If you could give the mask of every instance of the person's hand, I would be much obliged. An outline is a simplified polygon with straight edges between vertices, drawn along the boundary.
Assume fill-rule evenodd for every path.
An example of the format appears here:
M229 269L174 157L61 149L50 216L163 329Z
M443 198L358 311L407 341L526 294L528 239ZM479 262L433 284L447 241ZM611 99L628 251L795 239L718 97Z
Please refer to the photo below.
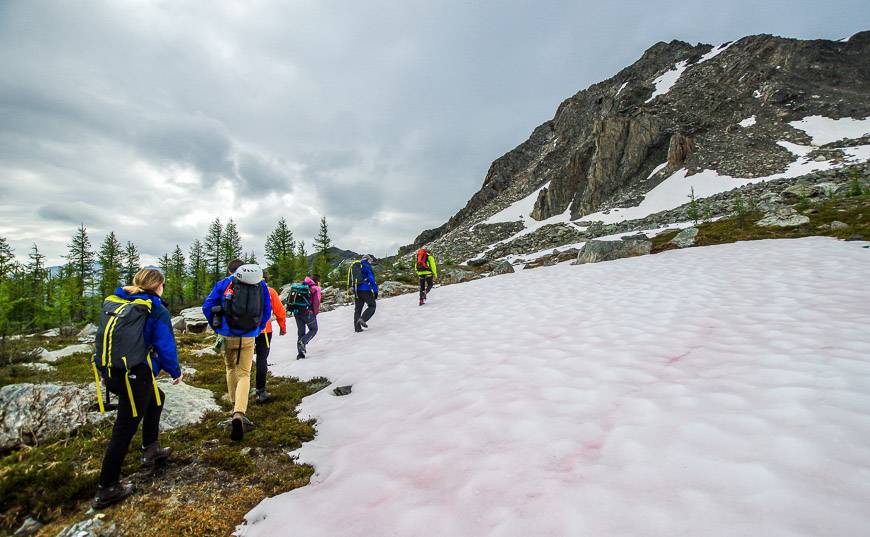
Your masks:
M178 376L178 377L173 379L172 383L173 385L177 385L182 382L183 377L183 373Z
M285 328L281 328L283 329L280 329L279 334L281 336L285 336L287 334L287 330Z

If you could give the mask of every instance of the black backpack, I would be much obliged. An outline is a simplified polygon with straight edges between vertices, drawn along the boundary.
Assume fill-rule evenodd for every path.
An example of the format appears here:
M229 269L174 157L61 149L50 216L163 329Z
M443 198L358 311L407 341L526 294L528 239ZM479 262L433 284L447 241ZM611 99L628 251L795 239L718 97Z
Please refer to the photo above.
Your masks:
M259 327L263 311L263 305L262 291L259 284L247 284L234 277L223 293L222 306L222 312L229 328L236 331L248 332Z
M95 357L95 363L101 364L101 369L107 367L128 370L147 361L150 348L145 347L144 330L146 321L151 312L152 304L150 300L138 298L131 300L124 299L115 295L111 295L104 300L102 305L100 323L95 341L96 350Z
M362 262L360 261L356 261L349 267L348 280L348 285L349 289L356 290L360 282L362 282L364 277L363 275Z

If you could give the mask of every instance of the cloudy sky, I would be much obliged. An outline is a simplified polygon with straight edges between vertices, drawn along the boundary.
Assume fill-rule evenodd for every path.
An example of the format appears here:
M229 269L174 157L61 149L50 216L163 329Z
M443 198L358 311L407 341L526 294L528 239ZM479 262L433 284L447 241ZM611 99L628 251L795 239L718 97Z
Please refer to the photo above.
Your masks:
M337 246L382 256L411 241L421 230L442 224L479 188L490 162L526 139L534 127L550 118L561 100L633 62L654 42L674 39L715 44L750 34L767 33L804 38L843 38L866 28L870 16L866 0L710 1L377 1L90 1L0 0L0 231L23 257L34 241L57 264L76 225L86 223L96 246L110 229L152 257L203 236L210 220L235 218L247 249L262 253L264 239L280 216L286 217L297 237L310 242L325 214Z

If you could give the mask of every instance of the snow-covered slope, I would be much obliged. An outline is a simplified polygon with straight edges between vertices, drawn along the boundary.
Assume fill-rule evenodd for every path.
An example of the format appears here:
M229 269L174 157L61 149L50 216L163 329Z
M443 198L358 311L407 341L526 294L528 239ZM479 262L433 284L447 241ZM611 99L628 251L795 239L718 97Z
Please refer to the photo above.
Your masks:
M310 359L296 362L293 337L276 338L272 352L273 372L303 378L325 375L337 385L353 384L353 394L336 398L329 388L304 400L300 412L318 418L317 437L302 447L299 457L318 468L311 485L264 501L249 513L241 535L370 536L732 536L736 535L864 537L870 524L870 290L867 280L870 248L823 238L750 242L677 251L592 265L560 265L435 289L428 305L418 308L414 295L382 300L366 334L354 334L350 309L344 308L321 315L321 334L310 346Z

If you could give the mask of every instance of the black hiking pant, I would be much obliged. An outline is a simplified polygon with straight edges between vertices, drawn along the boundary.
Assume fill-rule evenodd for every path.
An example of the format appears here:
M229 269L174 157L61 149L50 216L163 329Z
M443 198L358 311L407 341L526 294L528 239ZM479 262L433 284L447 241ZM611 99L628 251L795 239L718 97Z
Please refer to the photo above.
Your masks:
M428 294L434 286L434 280L433 275L419 275L420 289L420 300L425 299Z
M297 333L298 339L306 345L314 338L318 330L316 315L311 311L305 311L307 312L296 314L294 317L297 327Z
M106 381L108 389L118 397L118 405L116 419L103 461L99 482L103 486L109 486L119 481L121 470L131 442L141 421L143 423L142 440L143 448L158 440L159 424L163 406L157 404L151 372L147 364L141 364L131 369L129 376L130 387L138 416L134 417L130 397L127 391L124 369L113 369ZM158 389L162 404L164 400L164 392Z
M255 342L256 368L256 372L255 387L257 391L265 390L266 384L266 378L268 370L268 365L267 360L269 355L272 336L271 332L267 333L262 333L256 337Z
M361 320L366 322L374 315L376 308L376 300L372 291L356 291L355 298L354 325L355 330L359 331L360 329L357 323ZM365 311L362 310L365 305L366 307Z

